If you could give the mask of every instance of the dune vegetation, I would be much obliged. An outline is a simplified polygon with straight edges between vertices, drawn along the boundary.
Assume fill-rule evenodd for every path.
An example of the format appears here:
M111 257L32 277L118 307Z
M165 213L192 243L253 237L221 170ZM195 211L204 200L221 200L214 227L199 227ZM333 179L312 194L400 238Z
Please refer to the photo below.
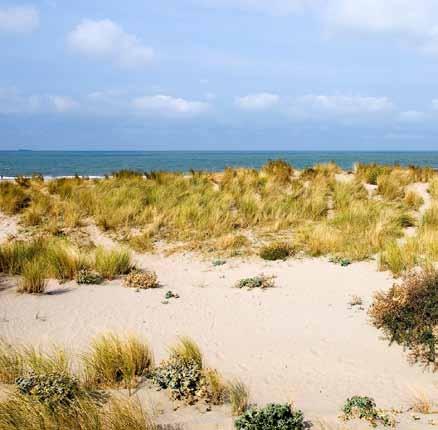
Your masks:
M68 238L82 253L87 244L75 234L85 226L93 223L126 246L140 252L151 252L158 241L175 245L175 249L187 249L230 254L257 253L268 259L284 258L297 253L313 256L329 255L354 261L378 257L381 269L393 271L397 275L414 266L438 259L438 177L431 168L369 165L357 165L354 173L347 174L334 164L323 164L299 171L282 160L269 162L259 170L246 168L229 168L217 173L192 171L188 174L165 172L148 172L120 171L102 179L66 178L45 181L39 176L0 184L0 209L8 214L17 214L30 236L42 235L59 243L59 237ZM66 255L68 251L52 248L52 255L47 257L52 277L71 279L83 260L80 256ZM128 255L104 255L93 250L95 269L108 279L129 272ZM424 204L424 198L410 186L419 182L428 183L432 205L420 216L420 209ZM417 234L405 240L405 229L414 226ZM279 250L279 243L287 243L287 249Z

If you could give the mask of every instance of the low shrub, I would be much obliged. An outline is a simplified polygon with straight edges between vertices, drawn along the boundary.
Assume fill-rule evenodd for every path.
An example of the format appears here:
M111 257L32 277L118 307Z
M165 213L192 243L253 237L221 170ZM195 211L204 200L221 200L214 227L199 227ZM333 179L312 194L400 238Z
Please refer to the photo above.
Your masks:
M170 349L170 354L169 358L161 363L155 370L152 376L152 380L162 389L168 389L172 398L176 400L182 400L189 404L193 404L202 399L208 403L221 404L228 398L228 389L218 372L212 369L204 369L202 354L197 345L190 338L181 338L177 344Z
M22 275L17 291L23 293L36 294L40 294L44 293L47 285L47 282L45 276L46 269L46 265L40 260L33 260L26 262L23 268Z
M409 349L410 353L410 359L414 362L420 362L427 366L431 366L434 370L438 369L437 351L438 299L438 272L432 269L409 273L401 284L395 284L389 291L377 293L369 312L372 322L378 329L382 329L390 342L395 342Z
M278 260L284 260L290 256L294 254L293 248L288 244L284 242L277 242L266 245L262 247L259 254L262 259L271 261Z
M85 372L85 378L89 386L95 385L112 387L123 386L130 389L136 385L136 379L147 375L151 372L153 365L153 355L149 346L136 337L132 336L125 339L113 334L99 336L92 343L90 351L83 357Z
M94 267L104 278L109 279L113 279L118 276L128 274L133 268L131 261L131 257L129 253L125 250L106 250L102 248L97 248L95 255L95 262Z
M133 272L128 274L124 280L124 286L131 288L148 289L155 288L159 287L158 279L156 273L153 271L144 271L140 272Z
M388 415L383 413L376 408L375 402L372 398L364 396L354 396L346 400L342 410L343 414L342 418L347 421L353 419L366 419L373 427L377 427L378 423L384 426L394 426L395 424L393 420Z
M32 396L39 401L46 404L49 408L53 409L60 406L69 406L77 396L78 397L81 393L79 381L75 378L67 374L55 372L56 373L49 373L39 374L31 373L28 375L17 378L15 382L18 389L21 394Z
M79 270L76 276L76 282L79 284L90 284L88 285L96 284L100 284L104 281L103 280L102 276L97 272L86 268Z
M249 278L245 278L238 281L235 286L237 288L246 288L250 289L257 288L265 289L267 288L271 288L275 286L274 280L275 276L266 276L263 274L255 277Z
M270 404L263 408L251 407L242 415L235 420L235 428L238 430L303 430L305 427L303 413L299 410L294 410L289 404Z

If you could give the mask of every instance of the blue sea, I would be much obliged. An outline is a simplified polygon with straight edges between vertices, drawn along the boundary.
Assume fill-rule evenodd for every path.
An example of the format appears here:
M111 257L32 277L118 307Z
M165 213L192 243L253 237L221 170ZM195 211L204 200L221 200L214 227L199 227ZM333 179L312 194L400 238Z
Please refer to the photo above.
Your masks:
M34 173L39 173L45 176L68 176L72 175L101 176L122 169L131 169L141 171L161 170L186 172L191 169L198 170L219 171L228 166L239 166L259 168L270 159L284 159L297 168L310 167L317 163L333 161L346 170L351 169L356 162L371 163L428 166L438 169L438 152L391 152L319 151L167 151L0 151L0 176L7 176L30 175Z

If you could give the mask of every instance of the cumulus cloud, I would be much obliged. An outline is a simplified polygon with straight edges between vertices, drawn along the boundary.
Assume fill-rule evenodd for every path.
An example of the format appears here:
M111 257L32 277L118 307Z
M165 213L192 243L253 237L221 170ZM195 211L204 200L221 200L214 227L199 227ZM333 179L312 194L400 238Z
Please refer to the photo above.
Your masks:
M137 111L153 114L177 116L192 116L204 113L209 110L210 105L208 103L199 101L192 101L165 95L156 95L152 96L145 96L136 98L132 101L132 105Z
M0 7L0 32L19 33L26 33L31 32L39 26L39 11L33 6L12 6L10 7Z
M241 109L246 110L257 111L261 111L266 110L273 107L279 102L280 98L278 95L269 93L258 93L256 94L252 94L245 96L235 98L235 104Z
M296 105L302 108L315 112L324 112L334 114L370 114L390 111L395 107L388 97L374 97L335 95L313 95L311 94L300 97L296 100Z
M88 57L109 60L123 67L139 67L144 66L150 63L154 57L154 53L153 49L142 44L140 40L134 35L127 33L118 25L112 21L107 19L103 20L87 20L82 21L79 25L70 32L68 36L68 43L71 49Z

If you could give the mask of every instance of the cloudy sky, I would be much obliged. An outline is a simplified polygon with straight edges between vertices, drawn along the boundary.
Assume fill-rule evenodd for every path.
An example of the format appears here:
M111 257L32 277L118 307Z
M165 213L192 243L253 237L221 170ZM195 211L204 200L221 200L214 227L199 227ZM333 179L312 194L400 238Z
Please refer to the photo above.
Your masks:
M417 150L438 149L438 0L124 0L37 0L27 3L11 0L1 0L0 5L0 149L200 149L204 150L237 149L304 149Z

